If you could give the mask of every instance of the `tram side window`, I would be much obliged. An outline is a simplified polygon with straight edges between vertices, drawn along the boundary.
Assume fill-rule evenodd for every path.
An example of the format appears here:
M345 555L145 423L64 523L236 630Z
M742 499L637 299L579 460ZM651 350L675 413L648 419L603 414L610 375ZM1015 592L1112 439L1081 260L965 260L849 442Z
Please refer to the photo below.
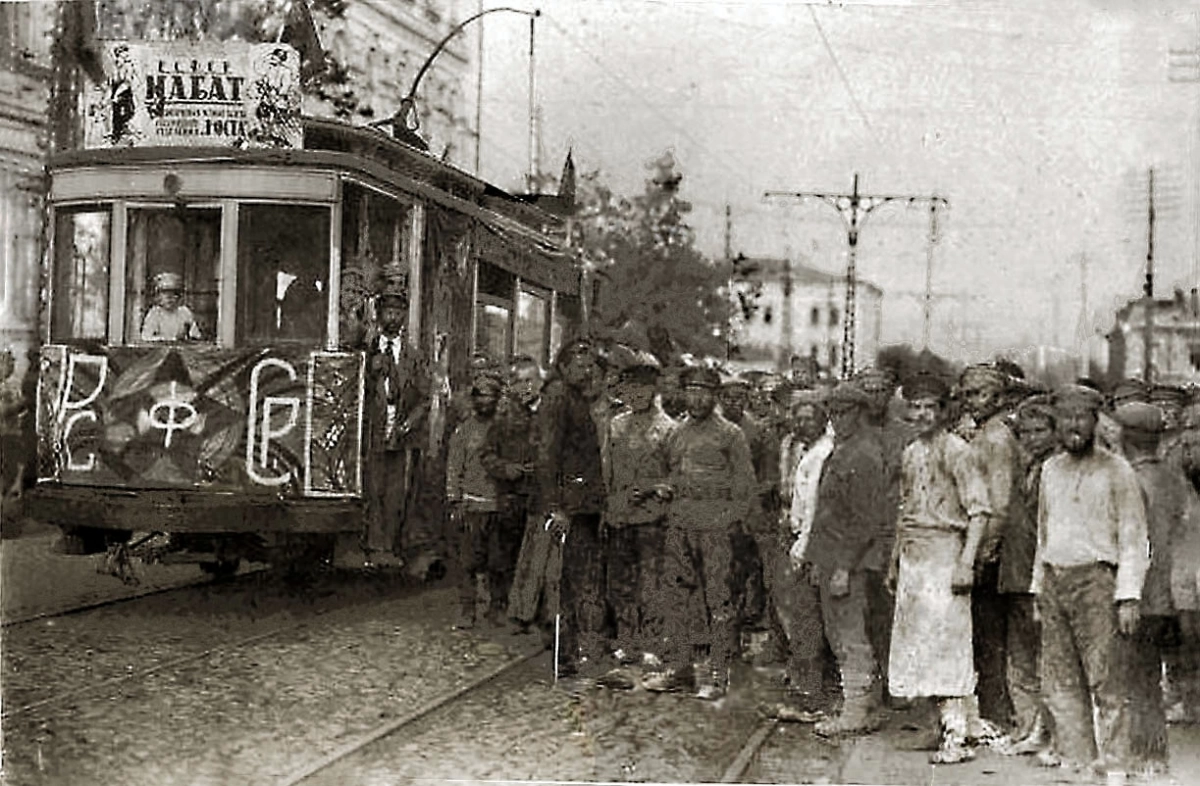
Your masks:
M560 294L556 297L556 305L554 319L551 329L551 338L550 355L552 359L557 357L559 349L567 342L576 337L581 318L581 305L578 297Z
M129 209L126 262L126 300L125 333L127 340L154 342L200 341L211 342L216 339L218 314L221 220L221 209L216 207L154 207Z
M517 303L516 354L528 356L537 359L544 368L547 364L547 351L546 330L549 302L546 296L522 288L518 294Z
M407 271L409 266L408 255L412 240L412 205L348 182L344 187L342 230L343 268L351 268L364 263L369 255L371 262L378 266L398 266Z
M330 210L321 206L263 204L242 204L239 208L238 253L238 306L237 335L240 343L259 344L282 342L320 346L324 344L327 330L330 232Z
M480 261L478 265L478 287L476 305L476 319L475 350L498 362L506 362L510 353L512 318L512 310L515 292L515 276L499 267ZM534 353L533 357L539 357L541 353Z
M108 318L111 214L107 208L91 207L59 209L56 214L54 247L55 253L53 304L51 311L51 336L54 341L89 339L106 340Z

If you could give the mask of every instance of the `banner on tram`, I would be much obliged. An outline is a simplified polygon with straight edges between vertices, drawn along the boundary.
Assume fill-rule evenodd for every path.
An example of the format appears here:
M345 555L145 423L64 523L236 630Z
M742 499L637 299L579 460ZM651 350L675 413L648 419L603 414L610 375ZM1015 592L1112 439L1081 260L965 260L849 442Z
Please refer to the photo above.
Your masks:
M256 44L241 42L141 42L105 41L102 48L107 80L83 94L84 145L89 148L156 146L227 146L243 148L302 148L300 59L296 50L285 44Z

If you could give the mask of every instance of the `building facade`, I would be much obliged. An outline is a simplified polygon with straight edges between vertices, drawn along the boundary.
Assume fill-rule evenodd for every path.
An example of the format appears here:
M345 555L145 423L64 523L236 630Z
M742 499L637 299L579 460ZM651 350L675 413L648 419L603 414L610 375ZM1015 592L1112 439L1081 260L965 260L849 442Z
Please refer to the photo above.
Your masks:
M741 267L749 272L734 282L735 289L754 292L754 307L748 319L741 319L734 338L739 349L737 365L786 371L792 355L811 357L828 373L836 375L841 367L843 347L846 287L845 277L817 269L795 260L768 258L746 259ZM883 291L873 283L858 279L856 293L855 361L858 368L872 364L880 345L881 336Z
M1200 296L1194 288L1189 296L1177 289L1173 298L1155 298L1147 321L1146 299L1131 300L1116 313L1114 325L1107 336L1109 345L1108 374L1111 383L1129 377L1143 377L1146 367L1146 334L1150 334L1150 372L1152 381L1167 384L1200 384Z
M52 3L20 3L0 2L0 237L4 241L0 249L0 347L12 350L18 362L18 373L24 373L27 350L33 345L36 334L41 227L40 179L46 142L54 9Z

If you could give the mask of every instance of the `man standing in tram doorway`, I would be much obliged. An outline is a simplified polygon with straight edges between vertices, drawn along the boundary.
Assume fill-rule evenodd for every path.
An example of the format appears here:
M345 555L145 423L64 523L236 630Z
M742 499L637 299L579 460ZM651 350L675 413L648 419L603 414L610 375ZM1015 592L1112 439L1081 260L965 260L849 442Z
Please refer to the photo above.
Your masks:
M365 544L368 566L395 567L408 564L409 573L424 578L434 565L437 545L433 526L424 520L415 505L420 468L425 417L429 403L428 378L419 352L408 339L406 327L409 301L406 274L387 270L383 292L378 296L376 329L368 334L366 460L364 483L367 522Z

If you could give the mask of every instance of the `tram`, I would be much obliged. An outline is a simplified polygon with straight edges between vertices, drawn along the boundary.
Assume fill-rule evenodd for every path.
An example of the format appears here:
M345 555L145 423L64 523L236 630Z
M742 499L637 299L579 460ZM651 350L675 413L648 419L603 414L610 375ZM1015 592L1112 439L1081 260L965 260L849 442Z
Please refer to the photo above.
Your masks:
M126 543L134 532L168 534L167 560L197 562L210 571L229 572L243 559L268 560L327 554L335 540L356 543L362 534L373 417L371 366L381 294L388 286L402 290L407 307L404 341L419 363L426 400L416 442L425 457L413 478L422 516L440 517L450 401L467 385L473 355L531 354L547 365L557 344L583 327L583 272L566 245L562 217L494 187L380 130L328 120L293 117L294 144L238 145L213 136L244 134L244 121L209 123L183 142L113 145L118 107L110 107L103 144L59 153L48 164L49 239L43 278L40 363L37 395L38 479L27 495L28 513L81 537L85 554ZM147 104L157 97L159 121L172 79L146 80Z

